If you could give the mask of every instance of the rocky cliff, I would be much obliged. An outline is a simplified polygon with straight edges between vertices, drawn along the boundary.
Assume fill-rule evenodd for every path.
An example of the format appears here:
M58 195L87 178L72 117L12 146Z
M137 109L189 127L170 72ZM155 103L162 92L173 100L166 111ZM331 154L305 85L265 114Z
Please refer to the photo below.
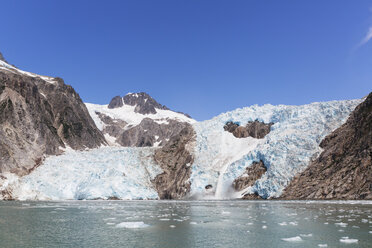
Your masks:
M320 146L323 150L319 157L312 162L305 171L295 177L280 197L284 199L351 199L372 199L372 93L370 93L363 103L360 104L351 114L346 123L327 136L321 143Z
M20 70L6 63L1 55L0 68L0 173L6 172L10 172L22 175L29 173L32 169L40 165L45 155L51 155L60 154L66 146L79 150L87 148L95 148L107 143L101 133L96 127L80 97L71 86L65 84L61 78L55 78L38 75Z

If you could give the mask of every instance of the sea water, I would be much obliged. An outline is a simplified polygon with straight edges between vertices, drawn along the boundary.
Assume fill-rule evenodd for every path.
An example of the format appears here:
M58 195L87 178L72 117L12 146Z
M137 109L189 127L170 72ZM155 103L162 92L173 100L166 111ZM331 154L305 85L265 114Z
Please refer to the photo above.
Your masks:
M75 201L53 202L8 202L0 201L0 247L187 247L372 247L372 201L367 201Z

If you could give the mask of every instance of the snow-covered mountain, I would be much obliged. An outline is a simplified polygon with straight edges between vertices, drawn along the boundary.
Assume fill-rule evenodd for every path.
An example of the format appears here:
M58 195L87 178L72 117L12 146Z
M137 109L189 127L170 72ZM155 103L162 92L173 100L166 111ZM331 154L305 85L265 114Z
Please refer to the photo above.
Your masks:
M102 105L86 103L88 110L96 125L103 133L107 141L112 145L116 145L128 147L149 147L163 145L173 136L180 132L184 128L187 123L191 124L197 122L183 113L175 112L156 102L152 97L142 91L141 93L129 93L122 97L118 96L114 97L108 105Z
M182 113L172 111L157 102L146 93L130 93L122 97L114 97L108 105L83 104L76 92L59 78L46 77L22 71L0 60L0 130L0 199L42 200L95 199L178 199L182 198L205 199L255 199L279 197L294 177L307 169L323 150L319 145L325 137L344 124L356 107L364 99L312 103L300 106L272 105L268 104L261 106L255 105L221 114L210 120L199 122ZM363 129L369 127L369 123L362 125Z

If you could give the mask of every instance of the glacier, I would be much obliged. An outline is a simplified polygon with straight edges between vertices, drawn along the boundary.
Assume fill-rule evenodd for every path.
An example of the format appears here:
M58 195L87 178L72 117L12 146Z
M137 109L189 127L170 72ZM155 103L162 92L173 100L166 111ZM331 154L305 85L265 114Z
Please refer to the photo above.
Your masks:
M197 134L197 144L194 151L195 160L192 166L191 183L191 194L198 198L209 198L220 199L241 198L243 194L258 193L262 198L278 197L294 175L304 170L307 166L311 158L316 157L321 151L319 144L324 137L345 122L349 115L362 100L346 100L343 101L318 102L300 106L279 105L275 106L268 104L261 106L255 105L221 114L213 119L193 124ZM268 123L274 123L269 134L262 139L246 138L236 138L230 133L222 129L228 120L243 125L256 120ZM262 160L267 168L267 172L252 186L240 192L233 192L232 183L235 178L239 177L252 162ZM214 195L206 192L205 185L211 185L215 190Z
M31 173L10 184L9 188L12 192L13 197L20 200L71 200L94 199L105 199L116 198L129 200L136 199L158 199L158 193L153 189L151 180L162 171L152 160L154 148L130 148L108 147L103 147L86 151L75 151L69 148L63 155L57 156L51 156L46 159L42 166L38 167Z
M319 144L323 138L344 123L349 115L363 99L352 100L321 102L298 106L279 105L275 106L268 104L260 106L256 105L221 114L210 120L191 123L197 135L194 147L194 161L191 167L192 171L190 179L191 185L191 196L200 199L226 199L239 198L248 193L257 193L264 198L278 197L286 186L295 175L305 169L311 159L316 157L321 151ZM24 200L108 199L112 198L127 199L158 199L158 195L151 181L158 175L163 172L153 159L154 151L158 148L132 148L104 146L100 148L83 151L75 151L68 148L63 155L47 157L43 164L26 176L19 178L13 175L6 175L0 179L0 191L6 189L15 199ZM255 119L266 123L272 122L271 131L262 139L248 138L237 138L223 128L227 121L237 122L243 125ZM239 177L252 162L262 160L267 168L267 172L252 186L236 193L232 188L232 183L235 178ZM97 106L87 104L92 116L96 117ZM110 113L114 117L125 117L118 113ZM208 185L212 185L212 191L204 189ZM129 116L131 120L136 119Z

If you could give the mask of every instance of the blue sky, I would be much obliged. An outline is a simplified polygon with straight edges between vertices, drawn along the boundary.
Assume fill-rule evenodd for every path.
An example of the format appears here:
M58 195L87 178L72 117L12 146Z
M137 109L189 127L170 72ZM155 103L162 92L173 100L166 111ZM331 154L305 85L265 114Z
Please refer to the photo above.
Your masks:
M44 0L18 1L3 1L1 5L1 21L0 50L8 61L22 69L45 75L59 76L75 88L85 102L107 104L113 96L140 91L147 92L160 102L175 110L188 113L198 120L208 119L222 112L254 104L287 104L296 105L319 101L360 98L372 91L372 1L329 0L287 1L268 0L220 1L173 0L105 1L58 1Z

